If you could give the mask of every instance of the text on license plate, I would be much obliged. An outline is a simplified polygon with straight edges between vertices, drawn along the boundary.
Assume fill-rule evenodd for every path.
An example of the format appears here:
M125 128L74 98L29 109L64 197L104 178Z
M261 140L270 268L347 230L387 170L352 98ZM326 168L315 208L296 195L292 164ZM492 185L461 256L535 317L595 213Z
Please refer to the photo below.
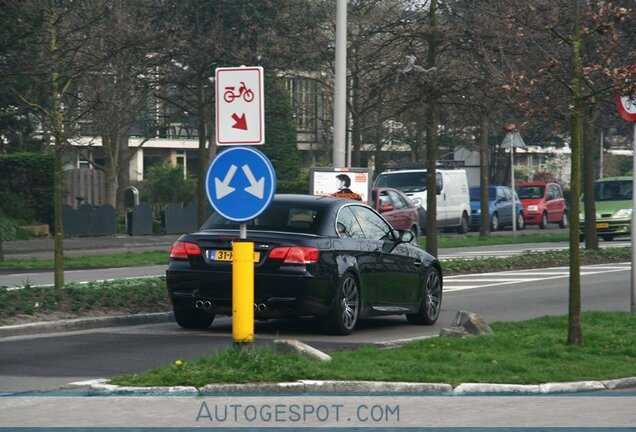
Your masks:
M599 229L604 229L609 228L609 224L607 223L596 223L596 228Z
M214 261L232 261L233 253L232 255L232 250L209 250L208 254L209 260ZM254 253L254 262L258 262L260 259L260 252L256 251Z

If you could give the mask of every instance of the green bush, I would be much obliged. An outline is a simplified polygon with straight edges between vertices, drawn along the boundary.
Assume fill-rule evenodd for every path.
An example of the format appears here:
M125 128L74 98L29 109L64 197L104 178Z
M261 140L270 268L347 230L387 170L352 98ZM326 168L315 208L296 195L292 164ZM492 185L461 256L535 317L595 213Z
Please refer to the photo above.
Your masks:
M192 179L183 178L183 168L179 166L167 165L152 165L148 170L142 186L142 190L140 194L143 201L153 205L157 205L162 206L169 203L187 203L194 199L196 191L196 182Z
M16 221L10 218L0 216L0 240L16 240L16 235L17 227L18 225Z
M14 153L6 155L0 155L0 214L15 220L20 221L24 224L39 223L52 224L53 218L54 160L52 154L38 153Z

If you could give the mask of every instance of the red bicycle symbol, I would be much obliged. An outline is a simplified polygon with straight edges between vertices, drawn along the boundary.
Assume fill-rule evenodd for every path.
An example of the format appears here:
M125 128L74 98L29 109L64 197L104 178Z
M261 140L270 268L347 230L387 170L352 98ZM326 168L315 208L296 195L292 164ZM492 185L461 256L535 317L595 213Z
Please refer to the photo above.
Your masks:
M254 98L254 94L252 90L247 88L244 82L242 80L237 93L234 92L235 86L225 86L224 100L228 103L232 103L235 98L239 98L242 96L245 102L251 102Z

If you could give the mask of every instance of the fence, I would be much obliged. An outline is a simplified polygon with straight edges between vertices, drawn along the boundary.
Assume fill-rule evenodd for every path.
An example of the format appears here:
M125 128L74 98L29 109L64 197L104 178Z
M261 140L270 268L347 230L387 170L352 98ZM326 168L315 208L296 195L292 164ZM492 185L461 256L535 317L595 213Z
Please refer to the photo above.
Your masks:
M105 181L103 172L95 169L71 169L66 171L66 204L73 208L78 208L83 204L100 205L105 203Z
M63 224L65 236L76 237L110 236L116 234L116 214L114 208L107 203L99 206L84 204L75 209L66 203L63 208ZM199 227L197 220L197 212L198 206L196 202L191 202L184 207L176 203L169 203L161 212L161 224L158 230L164 234L179 234L197 231ZM159 232L155 233L153 209L147 204L143 203L128 211L126 218L126 233L132 236L159 234Z

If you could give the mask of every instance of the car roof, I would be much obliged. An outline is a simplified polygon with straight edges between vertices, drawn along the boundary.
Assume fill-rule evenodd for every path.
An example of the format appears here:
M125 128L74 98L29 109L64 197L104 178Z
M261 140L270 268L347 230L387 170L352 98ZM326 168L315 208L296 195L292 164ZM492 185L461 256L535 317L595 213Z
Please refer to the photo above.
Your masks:
M311 204L314 206L327 208L342 205L343 202L347 202L360 204L364 204L364 202L339 197L314 195L294 194L276 194L274 197L273 202L281 204Z
M618 181L631 181L633 177L629 176L617 176L615 177L607 177L599 179L598 179L594 182L599 182Z
M530 182L521 182L515 183L515 186L545 186L549 184L556 184L558 185L559 184L555 182L537 181L532 181Z

